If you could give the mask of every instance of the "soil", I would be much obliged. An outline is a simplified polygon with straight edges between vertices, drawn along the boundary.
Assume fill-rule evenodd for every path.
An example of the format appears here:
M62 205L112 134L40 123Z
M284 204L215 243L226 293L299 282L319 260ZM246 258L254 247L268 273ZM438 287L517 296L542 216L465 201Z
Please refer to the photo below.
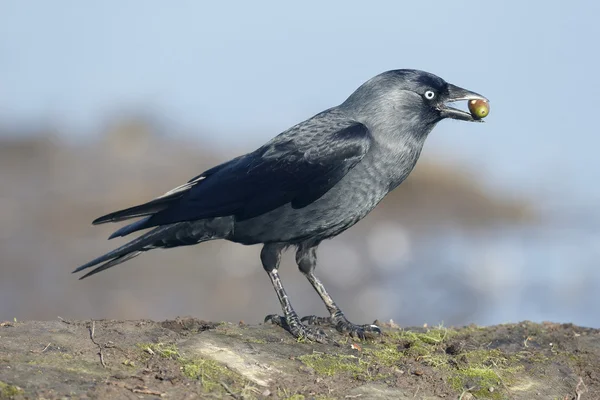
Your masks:
M0 323L0 399L39 399L151 399L155 398L188 399L202 398L269 399L482 399L600 399L600 331L566 324L524 322L487 327L468 326L460 328L428 327L401 329L394 325L383 324L384 334L363 342L347 338L330 329L326 329L332 343L320 344L295 339L276 326L208 322L192 318L180 318L169 321L40 321Z

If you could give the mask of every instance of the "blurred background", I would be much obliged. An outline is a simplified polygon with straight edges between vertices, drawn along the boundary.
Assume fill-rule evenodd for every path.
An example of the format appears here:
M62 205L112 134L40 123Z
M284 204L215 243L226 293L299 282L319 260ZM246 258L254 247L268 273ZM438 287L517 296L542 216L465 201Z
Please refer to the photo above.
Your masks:
M319 246L319 274L337 302L354 322L392 319L402 326L418 324L492 324L522 320L568 322L600 328L600 234L599 135L595 114L598 102L600 61L598 51L600 1L407 2L307 1L296 4L277 2L120 1L106 0L101 2L0 0L0 320L72 318L167 318L190 315L205 319L255 322L281 309L258 259L260 249L219 241L188 248L151 252L80 283L70 272L77 266L123 243L125 239L105 240L118 225L91 227L91 221L100 215L149 200L190 179L215 164L254 149L286 128L342 101L363 82L386 69L415 68L435 73L448 81L489 97L492 111L485 125L444 121L431 133L415 172L369 216L343 235ZM296 268L292 253L286 255L280 274L299 314L325 314L325 308Z

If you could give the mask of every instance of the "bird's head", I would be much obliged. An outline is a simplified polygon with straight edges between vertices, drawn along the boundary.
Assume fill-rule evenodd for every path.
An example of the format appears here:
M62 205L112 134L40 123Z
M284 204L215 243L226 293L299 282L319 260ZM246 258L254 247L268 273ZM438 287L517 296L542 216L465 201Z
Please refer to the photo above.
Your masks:
M478 94L448 83L438 76L423 71L402 69L385 72L369 80L356 90L341 106L354 114L356 118L362 122L372 126L385 124L389 127L397 127L417 133L421 132L426 135L436 123L446 118L450 118L465 121L481 121L468 112L449 106L455 102L476 100L489 101L484 97Z

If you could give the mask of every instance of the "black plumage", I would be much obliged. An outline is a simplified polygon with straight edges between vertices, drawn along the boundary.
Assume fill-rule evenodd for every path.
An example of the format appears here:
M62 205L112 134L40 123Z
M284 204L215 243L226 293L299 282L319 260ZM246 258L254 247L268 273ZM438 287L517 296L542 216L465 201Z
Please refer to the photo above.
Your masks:
M111 237L124 236L143 229L154 228L130 242L78 268L74 272L101 264L83 277L89 276L123 262L151 249L190 245L213 239L225 239L244 244L264 243L260 258L272 282L284 311L284 316L270 319L289 330L293 334L315 340L325 340L324 334L304 326L293 310L277 273L281 251L291 245L297 246L296 257L299 268L323 300L331 315L327 320L335 325L339 331L363 338L367 332L378 332L378 328L371 325L356 326L347 320L314 274L317 247L322 240L335 236L361 219L406 178L416 163L426 137L436 124L444 118L475 121L470 114L448 106L447 102L475 99L486 100L482 96L447 83L436 75L414 70L395 70L378 75L361 86L342 104L325 111L287 130L256 150L209 169L186 183L147 203L111 213L95 220L94 224L121 221L138 217L143 218L116 231ZM308 323L323 322L318 317L307 318Z

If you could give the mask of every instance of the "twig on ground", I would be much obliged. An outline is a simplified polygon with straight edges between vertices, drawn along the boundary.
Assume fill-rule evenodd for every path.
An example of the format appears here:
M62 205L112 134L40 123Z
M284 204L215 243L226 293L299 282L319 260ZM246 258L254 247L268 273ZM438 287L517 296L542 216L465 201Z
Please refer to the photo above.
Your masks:
M413 396L413 398L417 398L416 397L420 389L420 386L417 386L417 388Z
M160 396L161 397L165 395L164 393L152 390L144 386L140 386L132 387L118 382L108 381L107 382L107 383L112 385L126 389L132 392L133 393L145 394L149 395Z
M31 353L39 353L39 354L43 353L50 347L51 343L48 343L41 351L39 350L30 350Z
M98 352L102 366L106 369L106 365L104 359L103 350L104 346L95 341L94 335L95 333L95 321L92 320L92 324L90 328L89 327L90 337L91 341L99 348L99 352Z
M587 387L584 382L582 378L580 376L579 381L575 389L576 395L576 400L580 400L581 399L581 395L587 392Z
M225 382L221 381L220 382L221 386L223 386L223 387L227 393L235 399L239 399L240 397L233 392Z
M63 318L59 316L57 318L62 322L66 324L71 325L72 323L72 322Z
M126 388L132 391L133 393L137 393L144 394L160 396L162 397L165 394L160 392L142 388L142 389L135 388L129 389L131 388Z

